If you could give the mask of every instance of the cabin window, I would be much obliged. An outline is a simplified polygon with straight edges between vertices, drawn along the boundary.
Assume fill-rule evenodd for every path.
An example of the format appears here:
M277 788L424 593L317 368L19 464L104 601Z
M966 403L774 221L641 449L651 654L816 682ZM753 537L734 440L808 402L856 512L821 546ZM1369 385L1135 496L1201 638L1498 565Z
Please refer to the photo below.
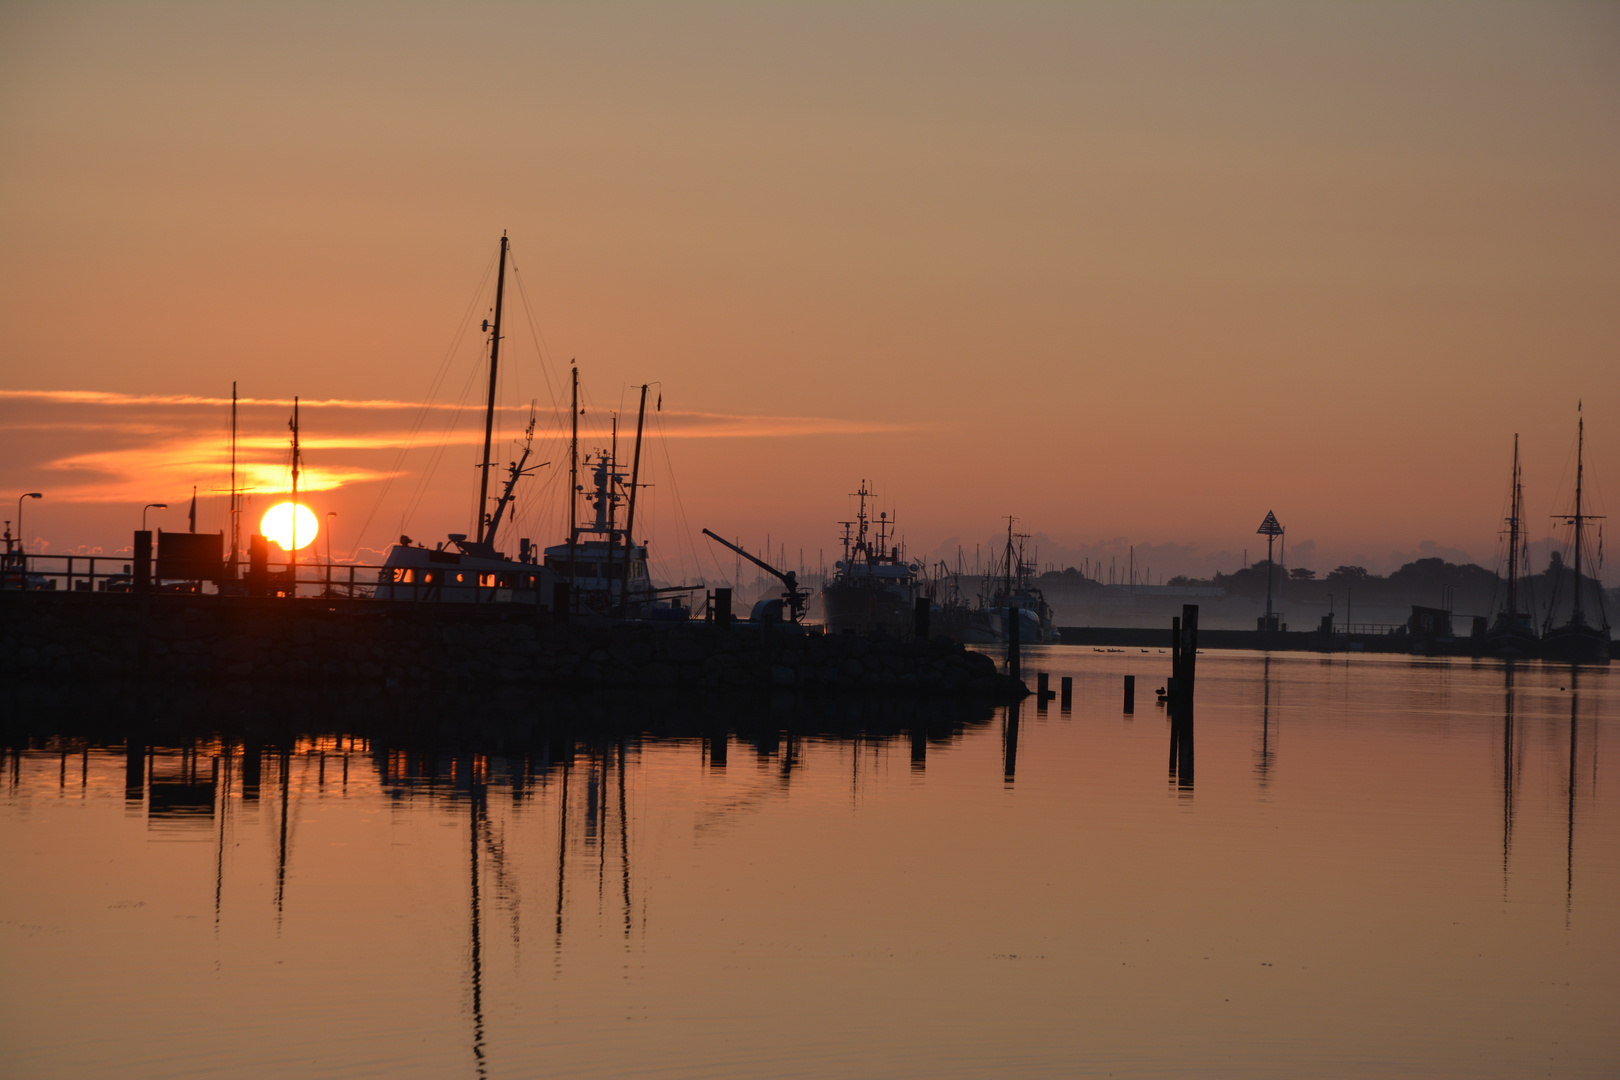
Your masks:
M393 579L395 583L411 583L413 580L413 571L409 568L395 568L393 574Z
M497 575L493 573L488 574L478 574L478 583L480 587L495 587L497 584Z
M456 573L456 583L463 583L465 579L465 575L462 573Z

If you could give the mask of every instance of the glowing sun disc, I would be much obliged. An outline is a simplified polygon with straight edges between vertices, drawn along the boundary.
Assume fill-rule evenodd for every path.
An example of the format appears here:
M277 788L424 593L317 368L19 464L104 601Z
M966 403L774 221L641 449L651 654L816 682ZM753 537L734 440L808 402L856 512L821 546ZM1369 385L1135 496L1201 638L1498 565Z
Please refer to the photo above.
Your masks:
M318 519L308 506L301 503L296 505L296 546L294 542L294 503L286 502L270 508L261 519L260 533L285 550L303 549L314 541L319 530Z

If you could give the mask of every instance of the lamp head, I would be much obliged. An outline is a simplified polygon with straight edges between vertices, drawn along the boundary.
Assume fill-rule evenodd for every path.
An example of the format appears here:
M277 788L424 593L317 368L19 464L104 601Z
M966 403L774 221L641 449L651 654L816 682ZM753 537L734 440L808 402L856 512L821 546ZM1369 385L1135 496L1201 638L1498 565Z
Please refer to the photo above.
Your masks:
M27 493L21 497L36 499L42 498L42 493L36 492L31 493Z

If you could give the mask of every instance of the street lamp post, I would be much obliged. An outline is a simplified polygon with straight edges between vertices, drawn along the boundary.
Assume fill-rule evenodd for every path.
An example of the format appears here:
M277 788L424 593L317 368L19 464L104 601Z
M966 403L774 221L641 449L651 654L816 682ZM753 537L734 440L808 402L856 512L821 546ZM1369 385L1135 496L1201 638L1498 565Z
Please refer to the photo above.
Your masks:
M18 507L17 516L19 549L26 553L25 534L23 529L22 510L23 499L42 499L42 493L34 492L20 495L17 501Z
M163 509L168 509L168 504L164 503L150 503L143 507L142 516L142 530L147 531L146 511L152 508Z

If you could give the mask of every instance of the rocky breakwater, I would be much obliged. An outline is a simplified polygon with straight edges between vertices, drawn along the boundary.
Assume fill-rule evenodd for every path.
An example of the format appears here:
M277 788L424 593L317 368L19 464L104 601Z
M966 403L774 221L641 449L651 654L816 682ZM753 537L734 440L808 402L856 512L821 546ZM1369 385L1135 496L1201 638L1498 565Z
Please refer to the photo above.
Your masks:
M943 639L919 642L802 633L777 627L642 623L552 625L544 611L498 606L396 604L376 601L277 600L183 595L86 595L0 592L0 676L24 679L292 680L467 688L483 683L546 686L625 686L873 691L1009 696L1028 692L999 671L993 660Z

